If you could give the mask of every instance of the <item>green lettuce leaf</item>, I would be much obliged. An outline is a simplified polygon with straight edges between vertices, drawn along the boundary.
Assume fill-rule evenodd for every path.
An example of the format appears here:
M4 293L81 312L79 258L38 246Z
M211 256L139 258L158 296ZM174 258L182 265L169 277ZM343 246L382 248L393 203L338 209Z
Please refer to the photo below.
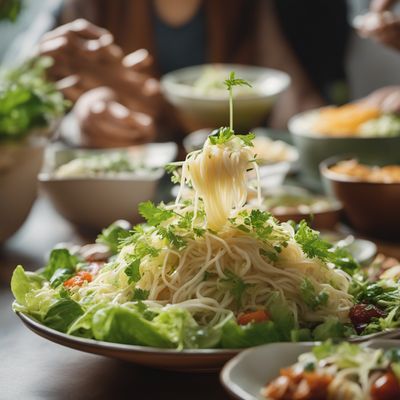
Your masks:
M296 328L295 323L295 318L293 313L289 307L288 303L282 296L279 292L274 292L268 300L267 305L267 310L278 331L280 335L285 341L289 341L291 337L291 331Z
M23 312L28 313L39 320L43 319L51 305L57 300L57 293L51 288L44 290L42 289L45 279L41 275L31 272L26 272L20 264L14 271L11 281L11 290L16 300L13 304L14 311Z
M31 272L26 272L20 264L15 269L12 276L11 283L11 289L16 301L22 305L26 305L26 295L29 291L34 290L40 289L45 281L45 278L35 273Z
M285 340L281 335L278 328L272 321L268 321L259 323L251 323L243 326L239 325L232 319L226 322L222 328L221 346L224 348L243 348L250 347L273 342L277 342Z
M69 298L62 298L52 305L48 310L44 318L43 319L43 323L47 326L58 331L62 332L66 332L71 324L84 313L80 305L76 302Z
M343 338L346 336L346 328L344 324L340 323L336 317L328 317L323 323L319 325L314 329L313 334L314 340L318 341L322 341L330 339L334 339Z
M67 249L53 249L50 254L50 256L47 265L43 268L42 274L46 279L51 281L53 276L57 270L61 269L68 270L72 274L75 272L76 266L79 260L76 256L71 255Z

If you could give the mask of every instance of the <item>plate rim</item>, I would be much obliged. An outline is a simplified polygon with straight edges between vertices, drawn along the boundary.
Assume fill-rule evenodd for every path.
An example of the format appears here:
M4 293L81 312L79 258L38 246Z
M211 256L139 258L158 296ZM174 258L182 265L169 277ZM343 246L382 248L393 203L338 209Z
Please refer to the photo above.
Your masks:
M180 355L184 357L201 356L226 355L235 355L244 350L242 349L220 349L216 348L200 349L184 349L180 350L127 344L109 342L69 335L48 327L38 321L29 315L23 312L17 311L17 315L25 325L35 333L41 336L40 333L44 334L46 339L52 341L49 336L63 341L63 343L56 341L57 343L68 347L66 343L73 344L85 345L102 350L125 351L123 352L134 353L149 354L161 356Z

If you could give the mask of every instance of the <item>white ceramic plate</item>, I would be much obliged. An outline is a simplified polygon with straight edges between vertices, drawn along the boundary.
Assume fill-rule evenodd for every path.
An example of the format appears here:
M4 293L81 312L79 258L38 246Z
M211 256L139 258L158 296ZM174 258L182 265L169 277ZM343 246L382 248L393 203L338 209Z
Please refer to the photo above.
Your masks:
M101 355L126 361L142 365L169 370L173 370L189 372L206 372L219 371L227 361L239 353L240 349L209 349L187 350L178 351L173 349L165 349L149 347L105 342L68 335L47 327L43 325L28 315L21 313L17 313L24 324L35 333L51 341L67 347L94 354Z
M309 352L315 343L276 343L264 345L247 350L239 354L226 364L221 373L221 381L228 393L238 399L245 400L266 400L260 393L261 389L269 382L278 376L280 368L284 368L296 362L299 355L305 352ZM400 347L400 340L389 340L375 339L363 344L363 346L386 349L396 347Z

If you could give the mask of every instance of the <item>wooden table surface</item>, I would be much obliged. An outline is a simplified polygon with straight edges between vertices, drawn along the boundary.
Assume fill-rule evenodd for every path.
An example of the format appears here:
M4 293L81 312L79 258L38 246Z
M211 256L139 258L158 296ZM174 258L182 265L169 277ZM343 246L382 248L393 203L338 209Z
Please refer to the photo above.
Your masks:
M42 265L46 254L56 243L63 241L83 242L85 240L77 234L73 227L57 214L47 200L39 197L28 219L18 233L0 249L0 400L42 400L55 399L60 400L121 399L186 399L224 399L228 398L220 384L218 374L184 373L163 371L135 365L120 361L76 351L45 340L28 330L11 310L12 296L8 286L14 266L19 263L32 270Z

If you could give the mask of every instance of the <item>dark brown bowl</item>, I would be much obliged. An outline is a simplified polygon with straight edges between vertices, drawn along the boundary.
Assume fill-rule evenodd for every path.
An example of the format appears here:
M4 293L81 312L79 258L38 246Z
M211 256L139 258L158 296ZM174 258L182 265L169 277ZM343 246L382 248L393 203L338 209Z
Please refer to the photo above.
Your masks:
M343 205L345 213L350 223L357 231L368 234L375 237L390 239L400 239L400 183L382 183L358 181L353 178L338 174L329 169L338 162L351 157L334 157L323 161L320 165L320 169L324 185L329 194L333 194Z

